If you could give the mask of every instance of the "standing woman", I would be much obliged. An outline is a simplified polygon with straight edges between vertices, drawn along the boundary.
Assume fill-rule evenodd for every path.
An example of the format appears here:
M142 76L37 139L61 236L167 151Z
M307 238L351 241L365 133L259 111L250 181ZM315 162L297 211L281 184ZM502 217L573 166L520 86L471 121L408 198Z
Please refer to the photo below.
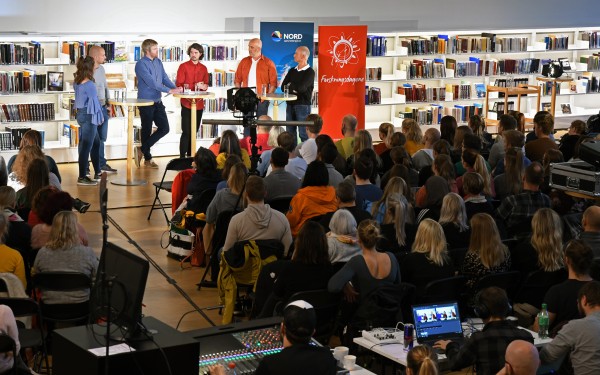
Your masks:
M100 150L100 144L98 130L98 126L102 124L104 119L93 76L94 70L94 59L89 56L78 60L77 65L77 69L74 75L75 105L77 109L77 113L76 117L80 128L79 167L79 175L77 181L77 185L96 185L98 182L86 176L86 172L89 158L91 158L95 173L95 177L99 176L101 172L99 164Z

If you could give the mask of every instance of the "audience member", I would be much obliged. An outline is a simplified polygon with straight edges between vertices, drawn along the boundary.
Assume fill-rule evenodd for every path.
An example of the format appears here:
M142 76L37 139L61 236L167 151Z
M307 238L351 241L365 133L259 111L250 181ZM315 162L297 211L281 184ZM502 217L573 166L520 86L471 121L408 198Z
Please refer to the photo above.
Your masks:
M440 129L441 139L447 141L451 145L453 144L457 127L458 127L456 119L453 116L447 115L441 118L440 123Z
M486 198L483 194L484 186L484 181L480 174L475 172L467 172L462 177L463 182L464 202L467 216L467 220L469 220L477 213L486 213L492 216L494 215L494 207Z
M429 178L424 186L426 192L424 205L420 206L421 210L418 212L417 219L417 224L425 218L430 218L434 220L439 220L442 205L444 197L450 192L450 189L447 180L439 176L433 176Z
M406 137L406 142L404 146L409 155L413 156L416 152L424 147L423 142L423 135L419 125L414 119L404 119L401 128L402 132Z
M27 175L30 164L36 159L42 159L48 162L40 147L36 145L22 146L17 155L11 172L8 179L8 186L13 187L17 192L27 184ZM56 175L48 170L47 177L50 184L60 189L61 187L60 181Z
M574 120L571 124L569 128L567 133L561 138L560 143L558 148L562 153L566 161L570 160L573 156L575 147L581 136L586 133L586 123L581 120Z
M333 139L329 135L325 134L320 134L314 139L317 145L317 149L318 159L323 161L324 159L323 154L323 150L326 145L331 144L335 146ZM340 174L343 177L346 172L346 158L339 154L339 151L338 151L334 160L330 163Z
M399 194L403 196L408 209L411 210L406 212L406 217L405 221L412 223L414 222L414 210L410 202L412 201L412 192L403 178L399 177L392 177L386 186L386 187L380 200L372 203L371 212L373 218L377 223L381 225L387 212L387 198L394 194Z
M221 170L221 178L216 187L216 191L219 191L228 187L228 181L231 170L233 166L239 163L242 163L242 159L236 154L232 154L226 157L225 163L222 169L217 169L217 171Z
M467 252L461 268L461 273L468 277L467 287L473 290L478 282L483 276L494 273L506 272L510 270L511 264L511 259L510 254L507 248L502 242L494 219L489 214L475 214L471 220L471 235Z
M412 348L407 354L406 375L438 375L439 373L437 353L428 345L419 345Z
M380 188L384 190L389 180L393 177L402 177L409 186L418 186L418 172L412 168L410 156L402 146L394 146L387 154L390 160L390 166L381 178ZM385 162L384 164L384 170L385 168Z
M282 197L291 197L295 195L300 187L301 181L297 177L285 170L285 168L288 163L289 153L279 146L271 151L270 161L272 172L263 179L266 187L266 200L268 201Z
M372 174L374 167L372 159L366 156L359 157L354 166L353 176L356 182L356 201L358 206L368 211L370 211L373 202L380 200L383 195L383 192L380 188L373 184L370 178Z
M400 193L391 193L386 199L386 210L381 225L381 236L376 247L388 251L393 252L399 257L411 250L410 249L414 239L416 231L416 227L414 224L414 216L412 208L408 203L405 197Z
M553 286L545 293L544 300L548 307L549 325L551 331L568 321L581 317L576 298L581 288L586 284L592 280L589 272L593 258L593 254L591 248L581 240L570 240L564 248L564 262L568 271L568 279L561 283ZM539 327L538 322L536 317L532 330L537 331Z
M515 148L520 150L523 152L523 156L522 160L523 164L523 169L530 165L531 161L524 154L524 134L517 130L507 130L503 132L504 146L504 152L506 153L508 149ZM498 162L493 172L494 176L504 173L505 167L504 162L506 161L502 157Z
M3 212L8 221L8 227L5 236L5 245L18 251L21 255L25 263L25 267L26 275L31 267L34 258L31 247L31 228L15 211L16 195L15 190L8 186L0 186L0 212Z
M401 267L402 281L410 283L417 287L416 295L423 295L426 285L432 281L454 276L454 267L448 253L444 232L440 224L430 219L425 219L419 225L411 252L401 259Z
M5 305L0 305L0 332L1 332L9 336L15 343L15 352L20 354L21 346L19 338L19 331L15 317L11 308ZM19 354L15 357L13 357L12 353L0 353L0 373L5 374L13 374L17 375L34 374L26 365Z
M391 148L391 139L393 134L395 130L394 125L388 122L383 122L379 127L379 136L382 142L374 146L375 151L380 157L383 152Z
M26 146L37 146L42 150L42 136L40 132L33 129L31 129L24 133L21 139L19 147L19 152ZM62 180L57 165L55 161L52 157L48 155L44 155L45 160L46 159L50 172L55 174L60 184ZM13 170L13 166L18 154L14 154L16 155L12 155L7 163L7 169L10 174Z
M594 253L594 257L600 257L600 206L590 206L584 211L581 222L583 231L580 233L579 238L585 242L592 250Z
M268 168L270 164L271 153L274 148L279 146L277 142L277 139L280 134L286 130L282 126L271 126L269 132L267 143L267 149L263 149L259 162L257 166L257 171L260 176L265 176ZM270 116L266 116L270 120Z
M404 134L400 132L394 132L391 137L390 148L383 151L381 155L379 155L382 163L382 171L385 172L391 168L394 163L391 157L391 151L393 148L400 147L404 148L406 142L406 138ZM408 155L407 160L408 158L408 163L407 167L410 167L411 162L410 161L410 155L404 151Z
M484 325L482 330L474 333L467 339L462 346L455 342L444 340L436 342L434 348L444 349L449 361L450 370L458 370L474 364L474 371L478 374L496 374L506 363L505 353L509 344L516 340L523 340L533 344L534 340L531 334L527 331L519 328L506 319L511 309L510 303L505 291L497 287L491 287L481 290L476 297L476 312L483 321Z
M492 168L496 168L497 163L504 158L505 148L503 134L504 131L511 130L515 130L517 127L517 122L514 117L507 114L502 114L504 115L500 115L499 120L497 127L497 136L495 142L490 149L490 154L488 158L488 162Z
M305 160L297 155L295 150L296 148L296 139L294 139L291 133L287 132L283 132L278 136L277 141L280 147L287 151L289 156L287 165L285 166L285 170L301 180L303 179L307 169L307 164ZM267 177L271 172L270 167L267 171Z
M487 167L486 166L484 158L476 151L472 149L465 149L462 154L462 164L466 172L477 172L482 178L484 183L483 194L487 197L491 198L495 197L495 191L493 181ZM456 179L457 186L460 194L464 196L462 175Z
M284 214L272 209L264 203L266 192L265 183L261 177L255 176L249 176L244 190L244 199L247 203L246 208L241 212L233 216L229 224L223 248L226 251L233 247L236 242L248 240L278 240L283 244L284 250L284 256L287 256L288 250L292 242L292 238L289 224Z
M290 209L286 215L292 231L294 238L307 220L324 215L325 213L337 210L337 202L334 188L328 185L328 173L325 165L322 161L314 160L307 168L301 187L291 200L290 205Z
M481 150L489 151L491 146L493 142L492 136L486 130L485 120L479 115L474 115L469 117L468 125L471 129L473 134L480 138L481 144Z
M578 375L595 375L600 367L600 352L598 349L600 346L600 282L593 281L588 283L579 290L577 300L577 306L584 318L573 320L566 324L558 333L554 339L543 347L540 353L540 358L543 363L551 363L565 356L569 356L572 367L568 372L572 371Z
M539 191L540 186L543 182L543 169L539 163L535 162L525 169L525 173L523 177L523 189L522 193L506 197L497 209L497 214L503 221L509 233L519 233L526 232L530 221L536 211L541 208L550 207L550 200L548 196Z
M412 157L413 167L419 172L423 167L432 165L434 159L433 150L433 146L436 142L440 140L440 132L434 128L430 128L425 131L423 140L424 144L424 147L416 152Z
M440 177L445 180L450 191L458 193L458 189L455 177L455 171L449 155L444 154L440 154L435 157L432 169L435 176ZM415 197L416 207L424 207L426 203L428 194L427 183L431 177L430 177L422 187L416 192Z
M471 129L465 125L457 127L454 139L452 144L453 148L451 155L453 163L457 164L457 172L460 172L460 165L462 153L464 149L464 140L467 135L473 135ZM479 137L475 137L478 142L480 147ZM475 150L479 153L479 148Z
M353 153L356 128L358 123L357 118L351 114L347 114L342 121L342 126L341 131L343 138L339 140L335 143L339 153L342 156L346 159L350 157Z
M445 242L450 249L466 248L469 245L470 229L469 230L467 215L463 199L457 193L448 193L443 199L440 213L439 222L443 230Z
M226 160L228 156L234 154L240 157L246 168L250 168L250 164L251 166L249 155L246 149L241 149L239 139L235 133L231 130L225 130L221 136L220 142L219 153L216 158L217 168L219 169L223 169Z
M346 161L347 163L347 175L352 174L356 161L359 157L365 155L365 152L372 160L374 166L371 177L372 183L376 183L375 179L378 178L378 172L382 167L382 163L381 158L377 155L373 149L372 138L369 131L363 129L358 131L355 136L353 154L348 157Z
M48 177L49 173L45 159L33 159L29 165L27 171L27 178L24 180L25 186L16 192L16 205L17 211L21 217L28 217L35 194L42 188L50 185ZM17 163L20 161L17 158Z
M522 189L522 182L524 169L523 164L523 153L521 148L510 148L505 152L504 159L504 164L505 166L504 173L497 175L494 179L494 185L496 192L496 198L501 200L510 195L515 195L521 193Z
M335 168L333 164L337 158L339 154L337 149L333 143L328 143L323 146L319 154L319 158L325 163L329 176L329 185L335 188L342 182L344 178L340 172Z
M271 126L256 125L256 141L257 153L262 156L264 152L269 150L276 146L268 143L271 138ZM247 151L248 155L252 155L251 146L251 141L250 136L246 136L240 140L240 145L241 149L245 149ZM257 118L257 120L262 121L272 121L271 117L267 115L262 115Z
M347 181L342 181L336 189L336 194L338 205L338 210L344 209L350 212L356 221L358 226L363 220L372 219L372 217L370 213L361 208L356 205L356 191L353 185ZM334 212L329 212L324 214L319 223L324 227L326 231L330 230L329 224Z
M316 114L309 114L306 119L306 121L313 122L313 125L309 125L305 127L308 138L299 146L299 153L302 158L309 164L317 158L317 145L315 139L319 134L322 128L323 124L323 120L320 115Z
M554 127L554 117L549 112L541 111L535 115L533 120L534 124L534 131L537 138L534 140L525 144L525 155L532 161L536 161L541 162L545 152L549 149L559 149L553 139L550 139L550 135L553 131Z
M536 375L540 362L538 350L532 343L522 340L514 340L507 346L505 356L505 366L496 375Z
M434 176L433 169L433 164L438 155L446 155L450 156L451 152L451 145L445 139L441 139L433 144L433 162L431 166L425 166L419 171L418 176L418 181L417 186L423 186L429 177Z
M0 272L12 273L19 278L23 285L24 290L27 288L27 282L25 266L25 262L22 256L18 251L11 248L4 244L4 235L8 229L9 223L8 219L4 213L0 213Z
M338 209L333 215L329 223L330 232L327 233L327 240L329 257L330 263L345 263L351 258L360 253L360 248L358 244L356 236L357 232L357 223L353 215L348 210Z
M216 159L213 153L209 150L203 147L200 147L195 154L194 157L193 167L195 171L190 180L187 186L187 193L193 197L198 196L204 191L210 189L216 189L217 185L221 180L217 168Z

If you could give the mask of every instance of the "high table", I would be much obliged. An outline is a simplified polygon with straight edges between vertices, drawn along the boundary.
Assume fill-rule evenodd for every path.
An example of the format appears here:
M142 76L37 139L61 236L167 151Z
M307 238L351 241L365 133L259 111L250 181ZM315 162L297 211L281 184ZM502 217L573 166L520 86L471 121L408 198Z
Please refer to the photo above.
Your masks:
M261 100L265 100L272 101L273 103L273 120L278 120L278 112L279 102L292 101L297 100L297 96L295 95L291 95L285 96L284 94L276 93L268 93L270 94L263 95L259 97Z
M146 184L146 180L134 180L132 175L133 159L133 142L134 144L133 135L133 129L134 109L135 107L150 106L154 104L153 100L143 99L124 99L120 100L109 100L109 104L114 105L126 106L128 110L127 151L127 169L125 178L121 177L115 179L111 179L111 183L116 185L135 186Z
M191 156L194 156L197 149L196 147L197 131L196 119L197 113L197 99L210 99L215 97L215 93L204 91L196 91L196 92L176 94L173 94L174 97L186 99L191 99L191 125L190 129L191 147Z

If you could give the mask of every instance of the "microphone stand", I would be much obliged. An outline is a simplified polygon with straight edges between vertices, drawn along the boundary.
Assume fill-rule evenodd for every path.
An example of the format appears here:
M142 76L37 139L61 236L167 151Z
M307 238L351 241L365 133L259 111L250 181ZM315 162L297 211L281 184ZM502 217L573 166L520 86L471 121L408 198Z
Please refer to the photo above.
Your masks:
M111 314L112 307L111 306L113 279L112 275L107 277L106 272L106 260L105 260L100 271L101 293L101 301L104 301L104 292L105 288L108 296L107 303L106 325L105 350L105 358L104 374L109 375L109 362L110 338ZM99 197L100 209L102 220L102 253L104 253L107 244L108 230L109 227L107 223L107 209L108 191L106 187L107 185L107 173L102 171L99 189Z

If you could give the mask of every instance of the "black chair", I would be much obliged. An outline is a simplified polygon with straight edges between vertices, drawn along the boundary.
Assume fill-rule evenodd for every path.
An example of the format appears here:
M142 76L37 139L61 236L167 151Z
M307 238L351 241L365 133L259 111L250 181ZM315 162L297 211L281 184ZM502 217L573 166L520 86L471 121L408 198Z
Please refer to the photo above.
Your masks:
M43 301L43 294L48 291L57 292L77 291L90 289L92 282L90 277L82 273L74 272L44 272L33 275L33 279L34 289L40 292L42 299L40 303L43 320L46 322L57 323L71 323L75 324L84 323L88 320L89 312L89 301L85 303L65 304L55 305L57 304L45 304ZM87 304L87 310L81 307Z
M0 279L0 293L8 293L8 288L4 280L2 279Z
M323 345L328 345L330 338L333 334L336 327L336 320L339 310L341 299L341 294L332 294L326 289L319 289L321 290L306 291L295 293L290 298L285 304L299 300L304 300L313 306L316 314L317 322L313 337ZM276 307L277 313L282 313L285 306L282 302Z
M18 353L16 351L16 343L8 334L4 333L0 333L0 353L5 353L12 352L14 360L12 368L7 372L2 374L17 374L17 357Z
M509 272L494 273L483 276L478 282L475 286L474 290L477 292L485 288L494 286L505 290L510 300L512 300L512 295L513 297L515 291L518 286L521 279L521 275L519 271L507 271Z
M460 270L462 266L465 256L469 248L465 247L463 248L448 249L448 253L451 259L456 270Z
M195 213L205 213L209 205L213 199L216 193L216 189L206 189L196 196L189 200L187 205L187 209L192 211Z
M168 171L176 171L178 172L183 170L192 168L193 157L188 157L186 158L178 158L170 160L165 168L162 178L160 182L154 182L153 184L155 188L155 197L147 219L150 220L153 210L159 208L156 205L157 200L168 224L170 223L169 219L165 210L165 208L171 207L171 204L163 204L160 199L159 194L161 190L171 193L173 181L172 180L164 181Z
M590 270L590 275L594 280L599 281L600 281L600 257L596 257L592 262Z
M543 270L538 270L528 274L515 295L514 300L515 303L528 303L533 306L538 307L544 302L543 300L546 293L550 287L566 280L568 276L567 271L563 268L559 270L551 272L547 272Z
M266 202L271 208L276 210L285 214L289 211L290 203L293 197L291 196L281 196L283 197L278 197L273 199Z
M0 298L0 305L5 305L11 308L15 317L36 317L38 328L25 328L19 327L19 339L22 353L26 348L30 348L37 350L34 360L34 371L40 372L43 359L48 373L50 373L49 361L48 360L45 336L42 326L42 316L40 308L37 302L29 298Z
M452 277L436 280L429 283L425 286L424 293L419 297L416 298L419 303L432 303L448 301L459 301L463 292L467 280L465 276L460 275Z

